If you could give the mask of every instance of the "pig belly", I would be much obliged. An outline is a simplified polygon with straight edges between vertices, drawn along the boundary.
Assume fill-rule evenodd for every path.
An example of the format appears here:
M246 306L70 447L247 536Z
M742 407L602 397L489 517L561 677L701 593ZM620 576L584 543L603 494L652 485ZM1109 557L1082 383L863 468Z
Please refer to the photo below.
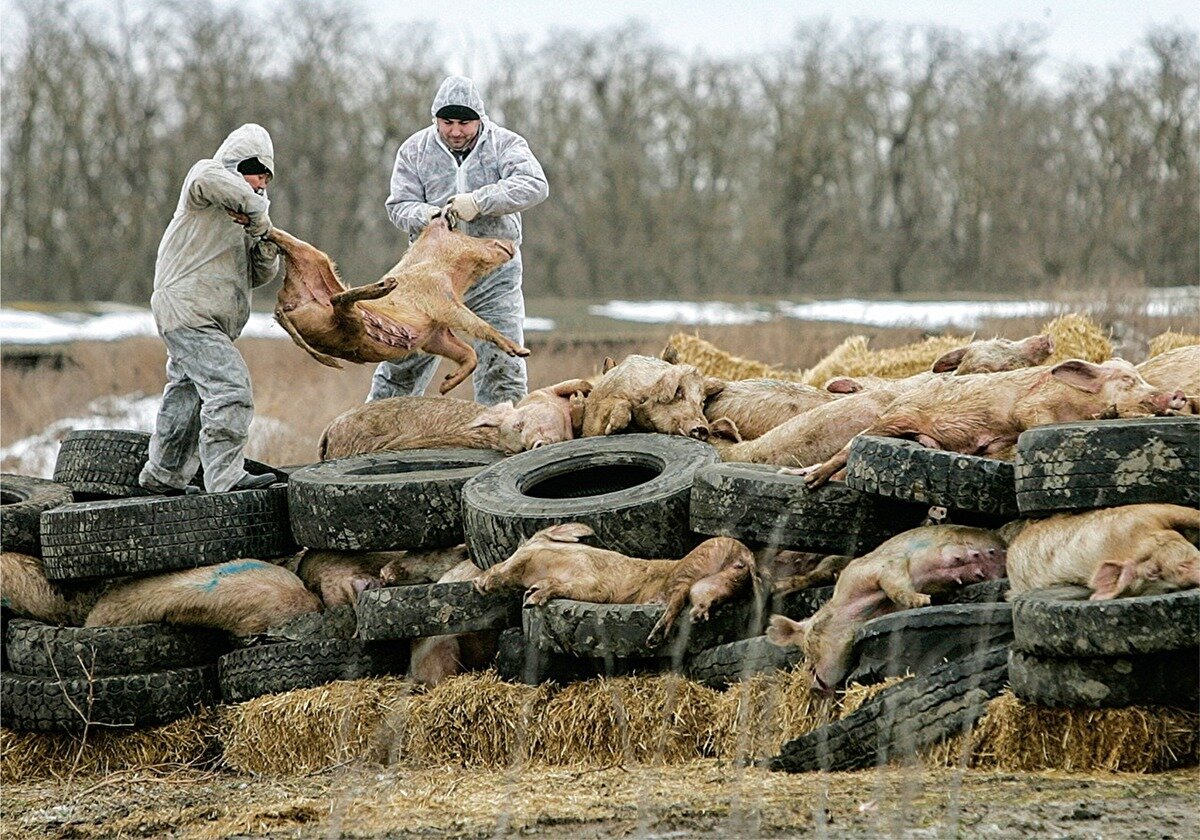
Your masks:
M338 308L312 301L284 313L295 329L313 349L325 354L357 363L374 363L403 357L419 347L428 334L428 328L423 331L407 325L400 325L386 315L373 313L365 314L357 309L361 304L355 304L348 315ZM388 342L380 338L385 336L390 336Z
M927 594L940 594L968 584L1004 577L1006 572L1006 550L992 546L977 547L968 544L945 546L931 558L917 560L911 569L914 588L919 592Z

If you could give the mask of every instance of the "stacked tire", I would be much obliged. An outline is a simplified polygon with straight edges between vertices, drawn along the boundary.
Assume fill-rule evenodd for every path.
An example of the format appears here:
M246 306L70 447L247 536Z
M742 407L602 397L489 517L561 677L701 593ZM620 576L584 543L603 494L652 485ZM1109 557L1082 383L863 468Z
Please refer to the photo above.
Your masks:
M153 624L108 628L59 627L15 618L8 623L5 643L9 669L0 682L0 714L7 728L34 731L81 731L94 726L140 727L165 723L193 712L217 699L215 669L216 658L230 646L225 634L205 629Z
M1090 590L1077 586L1023 593L1015 599L1013 615L1015 637L1009 671L1013 690L1020 699L1041 705L1091 708L1136 705L1180 705L1194 709L1200 694L1200 589L1104 600L1089 600ZM1132 504L1163 503L1195 508L1200 505L1200 418L1184 416L1070 423L1037 427L1022 434L1018 442L1015 475L1017 502L1025 516L1068 514ZM1097 559L1133 563L1139 558L1118 556Z

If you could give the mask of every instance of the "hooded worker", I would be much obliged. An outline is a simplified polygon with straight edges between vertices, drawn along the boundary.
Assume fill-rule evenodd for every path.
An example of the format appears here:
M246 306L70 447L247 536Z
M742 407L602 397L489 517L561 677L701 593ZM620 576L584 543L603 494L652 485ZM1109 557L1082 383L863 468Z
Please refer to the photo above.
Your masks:
M474 284L465 294L463 304L519 346L523 345L524 300L522 291L521 212L544 201L550 192L544 171L523 137L488 120L482 97L469 77L451 76L443 81L430 107L434 123L410 136L399 148L392 173L390 195L385 205L392 224L408 234L410 244L437 215L444 214L469 236L512 240L518 246L512 259ZM473 374L474 400L488 406L507 400L517 402L528 393L525 359L508 356L491 343L477 340L473 344L479 360ZM381 362L374 373L368 401L391 397L423 394L437 370L437 357L417 352L394 362Z
M275 479L272 475L250 476L245 469L243 453L254 411L248 366L233 344L249 318L251 289L268 283L281 274L277 246L263 239L272 231L266 187L276 171L271 137L263 127L249 122L230 133L212 158L197 161L185 177L178 204L158 248L151 307L159 334L168 348L167 379L146 464L139 477L140 486L157 493L182 493L202 465L205 489L210 493L267 486Z

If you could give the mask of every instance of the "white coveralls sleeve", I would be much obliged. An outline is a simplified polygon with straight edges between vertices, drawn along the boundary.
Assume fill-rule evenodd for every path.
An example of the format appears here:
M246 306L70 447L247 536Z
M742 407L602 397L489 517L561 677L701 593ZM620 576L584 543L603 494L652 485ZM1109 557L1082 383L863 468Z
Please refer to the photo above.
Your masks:
M385 205L390 220L398 228L413 237L428 225L432 214L439 207L426 201L423 187L418 176L417 158L419 153L419 145L407 140L398 151L390 183L390 193Z
M541 166L533 154L524 138L513 135L501 158L501 177L499 181L479 187L470 193L479 207L480 215L495 216L524 211L546 200L549 194L548 182Z

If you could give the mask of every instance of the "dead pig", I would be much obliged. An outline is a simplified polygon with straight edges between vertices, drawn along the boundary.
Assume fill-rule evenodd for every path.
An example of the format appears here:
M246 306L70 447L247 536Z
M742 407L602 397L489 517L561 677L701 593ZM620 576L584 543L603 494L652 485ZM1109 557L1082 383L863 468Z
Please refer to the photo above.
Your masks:
M32 556L10 551L0 552L0 605L17 615L50 624L75 625L81 623L88 609L99 593L100 585L87 586L82 589L70 590L46 578L41 559Z
M456 329L479 340L489 341L510 355L528 356L528 350L513 343L462 304L462 294L478 280L513 257L514 243L497 239L478 239L450 230L444 218L437 218L422 232L398 263L377 283L346 289L328 255L276 227L268 236L283 252L286 270L283 286L279 292L275 316L297 345L325 365L341 368L338 358L358 363L394 360L420 350L451 359L459 365L440 386L440 393L445 394L473 372L477 359L474 349L451 332Z
M367 453L425 448L456 447L478 449L498 449L499 436L495 428L471 425L488 409L475 402L445 397L405 396L381 399L357 406L337 416L322 433L319 444L319 459L326 460Z
M931 370L938 373L952 371L956 375L1000 372L1041 365L1052 355L1055 346L1052 336L1039 334L1016 341L1003 338L975 341L965 347L944 354L935 361Z
M497 437L497 448L510 454L538 448L543 445L571 440L581 435L586 399L592 388L591 382L583 379L573 379L530 392L514 406L509 402L503 402L483 410L470 424L471 429L494 430Z
M705 399L719 392L724 385L722 380L703 376L697 368L688 364L673 364L650 356L632 355L618 364L606 358L603 373L586 399L583 428L583 436L597 436L629 431L657 432L687 436L706 441L709 436L709 427L703 410Z
M1177 348L1160 354L1145 361L1137 366L1138 373L1152 385L1169 390L1179 390L1189 397L1200 397L1200 345L1191 345Z
M427 687L433 687L448 678L458 674L487 668L495 658L498 648L499 631L493 630L428 637L414 640L411 647L409 678ZM468 560L460 563L438 578L438 583L473 581L484 572Z
M1171 504L1135 504L1076 513L1064 513L1028 523L1009 546L1008 563L1011 596L1032 590L1065 585L1082 585L1093 589L1092 600L1169 591L1200 586L1200 510Z
M392 555L392 559L383 566L379 574L384 586L429 583L437 582L446 573L465 562L470 562L465 545L460 544L454 547L421 551L412 550L379 553Z
M85 627L123 626L154 622L211 627L242 636L265 632L267 628L302 614L322 610L321 602L296 575L284 568L257 560L236 560L220 564L161 574L116 585L99 599L87 617Z
M708 398L704 406L704 415L710 424L724 417L733 422L743 440L755 439L792 418L837 399L838 395L826 390L795 382L760 378L725 382L722 389Z
M736 540L722 537L706 540L680 560L640 559L580 543L578 539L593 535L591 527L580 523L564 523L538 531L517 549L509 559L489 569L474 582L479 592L524 588L526 605L539 605L557 597L597 603L632 604L666 604L666 610L646 640L652 646L663 642L686 603L692 603L691 615L694 620L707 620L710 609L757 585L755 558L748 548Z
M1067 360L1055 366L958 377L939 377L894 400L873 424L862 430L862 434L912 439L926 447L982 456L1008 457L1021 432L1038 425L1091 419L1099 416L1124 417L1163 414L1183 409L1187 403L1182 392L1169 393L1145 382L1130 363L1115 358L1099 365L1080 360ZM845 466L849 450L849 444L807 473L809 487L821 486Z
M360 552L305 549L297 569L296 574L309 590L317 594L326 608L356 603L361 592L384 586L380 574L383 567L394 560L399 552L389 551L372 551Z
M781 615L772 615L767 635L770 641L781 646L801 646L817 687L828 691L841 682L851 669L850 655L856 630L868 620L890 613L930 605L932 595L943 595L963 585L1005 576L1006 547L1002 539L991 531L952 524L918 527L889 539L871 552L850 562L839 575L831 599L810 618L798 622Z

